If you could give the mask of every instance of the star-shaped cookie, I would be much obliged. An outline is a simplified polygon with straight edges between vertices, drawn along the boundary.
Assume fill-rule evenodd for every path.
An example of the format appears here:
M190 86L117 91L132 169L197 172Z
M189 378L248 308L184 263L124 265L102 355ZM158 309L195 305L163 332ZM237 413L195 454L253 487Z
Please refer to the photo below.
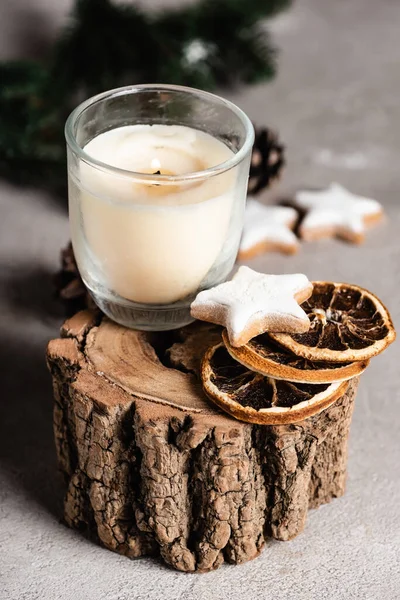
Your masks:
M382 206L375 200L353 194L337 183L332 183L326 190L318 191L299 191L295 197L295 202L298 207L308 211L300 226L300 237L306 240L314 240L326 237L336 236L355 243L361 243L364 239L366 228L382 220L383 216Z
M250 339L267 331L273 332L302 333L308 331L310 323L306 314L299 305L311 296L313 288L312 284L304 274L273 275L262 274L242 265L232 280L205 291L199 293L191 306L191 313L194 318L225 326L232 346L239 347L247 343Z
M277 250L287 254L293 254L297 252L299 247L298 240L292 230L298 218L298 214L296 210L290 207L276 206L266 206L249 196L247 201L245 215L244 228L240 245L238 257L239 260L244 260L252 258L264 252Z

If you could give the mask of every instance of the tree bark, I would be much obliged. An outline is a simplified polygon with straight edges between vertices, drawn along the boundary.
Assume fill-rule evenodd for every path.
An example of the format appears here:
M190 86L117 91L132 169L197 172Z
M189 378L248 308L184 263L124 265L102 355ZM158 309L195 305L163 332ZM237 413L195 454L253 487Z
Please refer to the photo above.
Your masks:
M83 311L64 324L60 338L49 342L48 361L54 385L54 431L59 465L67 481L64 515L68 525L85 532L106 547L129 557L160 554L168 564L181 571L207 571L217 568L222 562L241 563L256 557L268 537L284 540L292 539L303 530L308 510L343 494L346 475L346 449L357 379L350 381L344 395L328 409L300 423L282 426L257 426L237 421L221 412L205 398L196 374L202 352L219 334L209 325L195 324L177 333L153 334L126 329L92 312Z

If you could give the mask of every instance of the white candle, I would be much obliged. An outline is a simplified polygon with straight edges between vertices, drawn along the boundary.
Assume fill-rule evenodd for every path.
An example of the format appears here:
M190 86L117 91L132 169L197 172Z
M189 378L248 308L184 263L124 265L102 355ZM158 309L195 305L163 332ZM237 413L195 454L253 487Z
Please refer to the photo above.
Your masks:
M165 304L177 301L196 291L220 255L227 237L235 195L236 169L198 182L157 186L157 174L150 183L137 182L131 178L100 170L82 162L80 166L80 214L76 207L79 203L71 203L72 230L76 219L82 219L87 249L102 279L102 284L128 300L144 303ZM232 157L232 151L219 140L201 131L181 126L153 125L135 125L117 128L98 135L83 148L88 155L109 165L135 172L180 175L203 170L225 162Z

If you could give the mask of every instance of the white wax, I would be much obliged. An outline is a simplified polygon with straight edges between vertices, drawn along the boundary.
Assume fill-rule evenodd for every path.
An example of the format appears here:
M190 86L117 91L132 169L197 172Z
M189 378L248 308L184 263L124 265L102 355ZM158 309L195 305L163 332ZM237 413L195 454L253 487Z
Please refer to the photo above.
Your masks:
M128 178L100 171L82 162L80 170L82 219L87 245L105 285L124 298L141 303L165 304L175 302L196 291L220 254L227 236L234 196L235 170L198 182L182 185L156 185L156 175L153 184L143 184ZM147 125L134 125L117 128L101 134L89 142L84 149L87 154L109 165L137 172L170 174L177 175L203 170L226 161L232 156L232 151L221 142L206 133L183 126Z

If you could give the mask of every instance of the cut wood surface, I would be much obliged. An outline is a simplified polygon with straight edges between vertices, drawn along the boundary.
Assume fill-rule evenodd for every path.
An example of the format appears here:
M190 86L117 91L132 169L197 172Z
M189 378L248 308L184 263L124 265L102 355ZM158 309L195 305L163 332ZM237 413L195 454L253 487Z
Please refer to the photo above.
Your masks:
M126 329L93 312L83 311L64 323L61 338L51 341L48 348L48 362L53 378L55 404L54 411L54 430L59 464L67 483L64 517L68 525L84 532L108 548L127 556L160 555L170 565L182 571L206 571L217 568L222 562L241 563L256 557L269 537L290 540L303 530L308 510L343 494L346 476L347 443L357 379L350 380L343 396L326 410L300 423L275 426L258 426L240 422L219 411L204 395L197 374L201 357L207 347L218 340L220 332L210 325L197 323L178 331L156 334Z

